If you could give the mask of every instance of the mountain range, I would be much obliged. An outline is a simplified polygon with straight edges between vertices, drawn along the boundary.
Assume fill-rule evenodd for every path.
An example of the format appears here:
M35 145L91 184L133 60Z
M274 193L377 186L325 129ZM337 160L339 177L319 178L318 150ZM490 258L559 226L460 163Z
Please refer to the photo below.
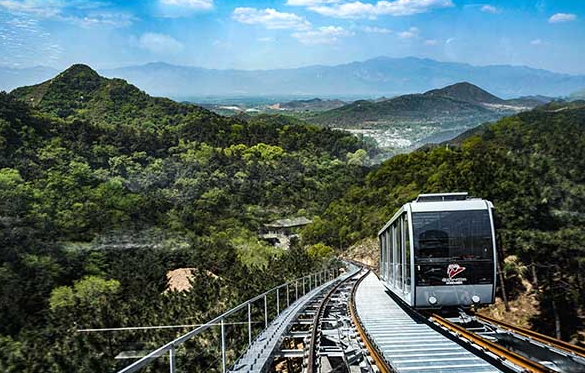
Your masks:
M318 98L312 98L314 99L300 100L295 100L287 102L274 104L270 108L286 110L305 111L317 111L333 109L344 106L346 102L337 99L329 100L325 100Z
M309 121L319 124L333 127L352 128L366 127L370 128L394 126L398 124L418 124L450 127L478 125L484 122L498 119L503 116L530 109L539 105L552 101L552 98L541 96L524 97L508 100L504 100L469 82L461 82L439 89L431 90L421 94L409 94L388 99L372 101L366 100L359 100L338 108L314 114Z
M504 65L480 66L412 57L400 58L379 57L368 60L331 66L318 65L296 68L264 70L221 70L187 66L179 66L159 62L98 71L103 75L125 79L152 95L186 99L209 95L230 96L243 95L260 96L285 94L290 95L335 96L352 95L383 95L392 96L409 93L426 91L463 81L478 85L501 97L507 98L531 95L566 96L585 87L585 76L562 74L528 67ZM0 89L9 90L15 87L39 82L56 74L56 70L45 68L15 69L11 68L0 68Z

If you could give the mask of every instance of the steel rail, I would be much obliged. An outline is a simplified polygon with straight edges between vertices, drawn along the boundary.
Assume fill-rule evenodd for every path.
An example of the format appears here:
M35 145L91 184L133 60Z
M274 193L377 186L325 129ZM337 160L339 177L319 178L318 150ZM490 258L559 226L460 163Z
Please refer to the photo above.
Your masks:
M136 372L152 362L154 360L164 355L169 355L170 364L169 369L170 373L175 373L175 359L176 353L175 349L188 340L219 324L221 325L226 318L248 307L259 300L264 299L264 308L266 312L266 297L280 289L287 288L287 294L291 285L295 285L295 293L298 300L298 285L302 282L304 290L306 279L309 279L309 289L311 289L311 282L316 288L317 275L326 275L319 278L328 277L332 274L337 278L339 275L339 268L325 270L307 275L275 287L263 293L248 300L216 317L210 321L183 335L161 346L135 362L118 371L118 373L131 373ZM222 371L226 372L225 360L223 360ZM222 342L222 355L225 355L224 345ZM268 316L266 313L265 318L265 323L268 324ZM222 337L224 337L224 328L222 328ZM247 317L251 317L249 311ZM251 318L247 321L251 324ZM305 290L302 295L306 294Z
M317 341L321 330L322 320L327 305L331 297L337 290L340 286L350 280L354 276L349 276L341 281L340 281L331 288L320 303L313 319L313 324L310 336L308 361L307 366L307 373L312 373L317 372L316 359L317 351L315 350L317 345Z
M497 356L531 372L542 373L550 373L555 371L543 365L522 356L486 339L471 332L462 327L447 320L436 314L432 314L431 321L433 321L439 325L455 333L458 337L466 339L472 342Z
M479 319L489 323L495 324L511 331L522 335L548 345L580 356L585 358L585 348L545 335L501 321L483 315L475 314L474 316Z
M383 356L371 341L362 324L355 305L355 294L360 284L372 270L368 268L368 271L358 279L351 292L349 308L351 317L361 339L364 343L370 355L373 359L376 366L377 366L381 373L393 373L394 371L385 360Z

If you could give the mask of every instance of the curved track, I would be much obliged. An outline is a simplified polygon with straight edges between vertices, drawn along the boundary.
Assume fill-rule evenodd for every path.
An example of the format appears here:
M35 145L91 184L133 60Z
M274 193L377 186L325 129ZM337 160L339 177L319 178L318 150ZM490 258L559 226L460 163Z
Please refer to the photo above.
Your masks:
M330 299L333 293L344 283L348 281L352 277L349 277L339 282L329 290L316 310L310 335L309 346L309 350L307 366L307 373L317 372L317 368L316 363L317 359L317 354L319 347L319 340L321 331L322 321L326 306Z
M370 271L363 270L339 283L329 291L320 304L315 313L310 337L307 342L309 346L306 362L305 373L321 373L333 371L338 372L375 372L374 363L367 355L367 351L363 347L363 342L358 337L359 333L356 333L356 324L352 323L353 313L351 309L351 300L356 288L360 282Z

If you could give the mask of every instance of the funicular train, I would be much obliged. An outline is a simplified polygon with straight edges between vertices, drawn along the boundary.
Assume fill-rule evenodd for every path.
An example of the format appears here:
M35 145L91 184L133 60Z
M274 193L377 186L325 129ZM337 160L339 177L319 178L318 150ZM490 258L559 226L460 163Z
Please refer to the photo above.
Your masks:
M421 194L415 201L404 204L378 233L380 245L380 277L387 288L409 305L417 309L435 309L447 307L469 308L473 305L494 303L496 275L496 246L492 203L486 200L468 197L468 193L447 193L445 194Z

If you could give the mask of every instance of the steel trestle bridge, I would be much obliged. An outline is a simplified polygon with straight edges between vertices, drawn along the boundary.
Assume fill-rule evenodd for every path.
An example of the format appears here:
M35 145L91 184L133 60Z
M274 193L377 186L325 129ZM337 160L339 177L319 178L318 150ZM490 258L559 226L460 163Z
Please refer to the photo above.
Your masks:
M371 268L356 262L345 262L345 269L324 270L276 287L247 301L151 352L123 369L119 373L146 371L157 359L167 359L169 373L195 371L187 366L177 365L177 349L190 340L215 327L219 327L218 363L212 369L216 372L299 372L306 373L345 372L350 373L399 372L448 373L521 372L585 372L585 349L515 326L468 312L449 316L416 311L388 290ZM229 318L243 313L247 319L240 324L247 325L247 339L237 347L227 345L226 328ZM264 329L255 331L256 319L261 316Z

